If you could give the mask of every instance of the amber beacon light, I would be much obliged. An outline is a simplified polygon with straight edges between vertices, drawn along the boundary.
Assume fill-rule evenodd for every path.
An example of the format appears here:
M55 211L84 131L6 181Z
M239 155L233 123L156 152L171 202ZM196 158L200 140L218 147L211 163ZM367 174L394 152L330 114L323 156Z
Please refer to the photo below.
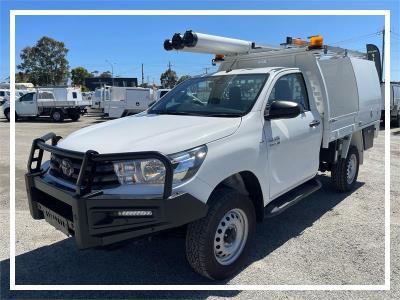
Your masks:
M323 37L320 35L316 35L314 36L310 36L309 39L309 48L312 49L322 48L323 46Z

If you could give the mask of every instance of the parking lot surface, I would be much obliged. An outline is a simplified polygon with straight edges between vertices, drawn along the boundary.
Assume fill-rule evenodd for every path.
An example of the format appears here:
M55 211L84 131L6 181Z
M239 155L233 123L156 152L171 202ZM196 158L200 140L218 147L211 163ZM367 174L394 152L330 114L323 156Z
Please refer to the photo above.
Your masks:
M77 129L104 121L93 113L76 122L53 123L48 119L17 122L16 130L16 284L150 284L227 284L232 285L245 284L370 285L384 284L384 129L380 131L373 148L365 153L355 190L349 193L337 193L330 185L330 174L318 175L323 184L322 189L280 215L257 226L257 239L248 266L232 279L222 282L212 282L194 273L185 260L184 237L178 232L169 232L155 237L150 241L129 242L114 249L76 250L73 238L66 237L44 221L35 221L30 216L26 198L24 175L32 139L51 131L64 137ZM399 299L400 269L399 245L400 235L400 129L391 129L391 291L381 291L284 292L276 291L190 291L186 292L100 291L85 292L81 291L46 291L32 292L9 291L9 253L8 249L9 207L9 123L0 119L0 181L0 216L1 244L6 246L0 247L1 273L1 297L5 299L70 298L194 298L201 299L225 297L243 299L320 299L324 297L332 299Z

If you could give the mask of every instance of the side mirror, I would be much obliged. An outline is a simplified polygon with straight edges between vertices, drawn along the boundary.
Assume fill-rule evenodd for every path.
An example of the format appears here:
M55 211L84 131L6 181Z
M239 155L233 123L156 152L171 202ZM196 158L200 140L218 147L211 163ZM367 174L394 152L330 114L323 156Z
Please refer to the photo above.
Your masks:
M266 109L264 112L264 119L266 120L277 119L285 119L294 118L301 114L301 110L300 106L298 103L291 101L273 101Z

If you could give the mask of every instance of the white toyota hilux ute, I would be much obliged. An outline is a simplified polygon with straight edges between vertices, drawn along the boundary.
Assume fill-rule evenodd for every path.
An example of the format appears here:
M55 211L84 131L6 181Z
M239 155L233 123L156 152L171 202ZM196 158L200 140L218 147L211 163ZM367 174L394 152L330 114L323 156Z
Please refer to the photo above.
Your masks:
M365 150L371 147L378 132L380 115L380 90L379 81L373 62L357 57L349 57L349 52L333 52L330 59L326 50L307 46L278 49L254 47L244 53L231 53L227 39L212 36L218 52L228 48L220 65L220 70L213 74L189 79L173 89L145 112L81 129L63 139L52 132L33 141L26 180L31 215L36 219L43 219L66 234L74 237L79 248L97 247L186 225L186 258L196 272L211 279L222 279L234 275L245 263L255 238L255 226L265 218L275 216L320 188L321 184L316 178L318 171L331 171L333 185L339 190L346 192L353 188ZM50 161L42 162L44 152L51 152ZM207 36L198 34L197 41ZM204 45L200 50L206 52Z

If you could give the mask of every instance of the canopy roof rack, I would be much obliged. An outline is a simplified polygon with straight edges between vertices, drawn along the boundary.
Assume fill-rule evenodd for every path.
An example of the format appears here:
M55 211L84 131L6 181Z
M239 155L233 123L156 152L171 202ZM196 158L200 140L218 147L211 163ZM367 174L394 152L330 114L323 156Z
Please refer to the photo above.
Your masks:
M164 49L168 51L174 50L186 52L191 52L213 54L217 57L212 61L216 62L221 61L226 56L235 56L254 53L262 53L274 55L279 54L297 54L306 51L318 55L339 56L341 57L346 56L362 58L366 58L368 54L339 47L328 46L323 44L323 37L319 35L309 37L309 42L298 38L287 37L285 42L278 46L264 45L255 44L255 42L195 32L188 30L183 34L175 33L172 38L164 41Z

